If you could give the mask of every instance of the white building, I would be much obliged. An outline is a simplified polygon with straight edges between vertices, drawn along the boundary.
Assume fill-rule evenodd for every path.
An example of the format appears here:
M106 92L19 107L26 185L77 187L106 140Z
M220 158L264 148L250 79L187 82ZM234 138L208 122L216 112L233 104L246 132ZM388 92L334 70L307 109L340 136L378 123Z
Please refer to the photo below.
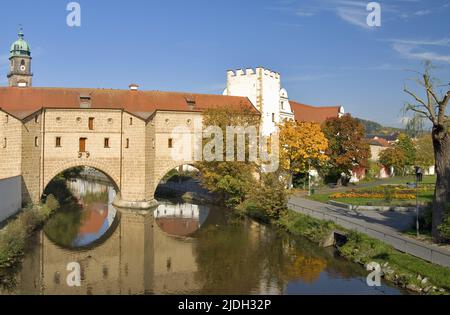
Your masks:
M227 71L227 87L223 95L248 97L255 107L261 112L262 118L262 134L268 136L275 131L276 124L280 123L284 119L294 119L294 114L291 110L286 90L281 88L281 77L278 73L259 67L255 69L251 69L232 71Z
M239 96L248 97L255 107L261 112L262 118L262 131L263 135L268 136L274 132L276 125L287 119L293 119L300 121L322 123L328 118L338 117L342 117L345 112L343 106L320 107L316 107L303 104L289 100L288 93L281 85L281 74L261 67L254 69L239 70L227 72L227 86L223 94L231 96Z

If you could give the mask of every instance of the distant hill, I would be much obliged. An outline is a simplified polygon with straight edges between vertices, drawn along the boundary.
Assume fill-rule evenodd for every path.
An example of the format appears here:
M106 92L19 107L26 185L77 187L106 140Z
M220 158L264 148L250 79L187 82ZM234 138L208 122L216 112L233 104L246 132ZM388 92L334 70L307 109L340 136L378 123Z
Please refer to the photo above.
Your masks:
M373 121L356 118L359 121L365 126L367 135L379 134L380 135L392 135L392 134L405 132L405 130L400 128L388 127L382 126L382 125L378 123Z

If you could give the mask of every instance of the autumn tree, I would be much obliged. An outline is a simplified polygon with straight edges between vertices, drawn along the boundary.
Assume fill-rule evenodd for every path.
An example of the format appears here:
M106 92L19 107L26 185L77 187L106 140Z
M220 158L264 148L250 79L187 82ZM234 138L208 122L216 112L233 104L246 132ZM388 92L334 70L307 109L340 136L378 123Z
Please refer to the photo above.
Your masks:
M387 148L387 149L381 152L379 158L379 162L383 165L390 168L394 168L395 173L399 173L402 172L406 163L406 159L407 159L403 151L399 148L395 146L393 147Z
M365 129L362 123L349 115L345 115L344 117L338 118L333 118L329 119L323 124L322 129L329 143L329 148L327 151L327 155L329 156L330 172L336 176L339 176L343 173L349 176L354 168L359 167L366 167L370 156L370 149L369 145L365 140Z
M203 125L205 129L211 126L219 127L223 134L223 152L220 152L221 160L209 161L203 161L196 163L196 167L200 170L201 174L200 178L203 187L220 195L227 206L233 207L240 203L248 192L256 183L255 175L258 171L258 164L248 158L249 150L249 139L246 135L245 142L245 157L244 161L238 161L237 156L234 161L228 161L226 149L227 134L226 129L230 126L254 127L258 130L260 119L259 114L252 112L246 108L217 107L206 110L203 114ZM234 146L235 155L237 155L237 140ZM208 140L204 139L203 147Z
M406 86L403 91L411 97L413 101L406 103L405 110L414 112L427 119L432 123L432 136L433 148L435 159L437 179L433 204L432 219L432 235L436 242L441 240L439 228L444 219L447 205L450 201L450 121L447 112L447 108L450 97L450 90L438 92L436 80L432 78L430 73L431 65L427 63L424 72L417 81L423 90L423 96L412 91Z
M404 176L412 166L414 166L416 158L416 148L414 143L410 136L406 134L400 134L395 145L395 148L403 153L404 159L403 161L402 172Z
M311 165L318 166L327 160L325 153L328 147L328 141L327 139L321 130L320 125L313 123L292 121L285 121L280 127L280 165L282 169L291 175L299 173L306 173Z
M427 169L431 167L435 164L434 156L434 152L432 138L430 134L426 134L417 139L415 143L416 151L416 159L415 164L420 167L424 169Z

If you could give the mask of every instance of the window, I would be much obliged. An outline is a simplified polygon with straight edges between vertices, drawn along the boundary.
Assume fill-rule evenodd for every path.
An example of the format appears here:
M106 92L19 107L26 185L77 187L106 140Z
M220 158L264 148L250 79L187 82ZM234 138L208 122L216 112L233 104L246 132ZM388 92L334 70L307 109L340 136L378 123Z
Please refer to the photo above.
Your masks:
M80 138L79 141L79 152L86 152L86 146L87 138Z
M109 143L109 138L105 138L104 141L104 148L110 148Z
M35 116L35 123L38 123L38 116Z
M275 113L272 113L272 122L275 122Z
M3 143L3 148L6 148L7 146L7 138L4 138Z
M94 130L94 118L92 117L90 117L88 121L88 124L89 130Z
M130 141L129 143L129 138L126 139L126 144L125 148L129 149L127 148L129 148Z
M59 147L57 148L61 147L61 137L56 137L55 142L55 147Z
M173 148L173 140L174 139L170 138L168 140L168 146L169 148Z
M129 123L129 125L133 125L133 118L130 118Z
M37 137L35 137L34 142L34 146L37 147L39 146L39 138Z
M5 115L5 123L8 123L9 119L9 115Z

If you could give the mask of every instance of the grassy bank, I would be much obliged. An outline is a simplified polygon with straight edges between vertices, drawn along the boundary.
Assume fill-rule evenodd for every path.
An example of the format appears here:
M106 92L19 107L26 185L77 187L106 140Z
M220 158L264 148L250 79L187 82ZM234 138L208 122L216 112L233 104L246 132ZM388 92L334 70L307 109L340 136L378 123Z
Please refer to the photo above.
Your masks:
M418 258L399 252L392 247L382 242L357 232L349 231L330 222L315 219L308 216L291 211L287 211L279 220L274 223L294 235L305 237L318 244L323 243L335 229L348 232L348 239L346 243L337 248L342 256L356 263L364 265L371 262L376 262L381 265L385 279L407 289L428 294L445 294L450 292L450 269L429 263Z
M6 275L10 274L10 270L18 267L21 263L26 250L27 243L32 235L50 216L59 206L57 200L51 195L47 197L45 204L33 206L30 206L24 209L15 217L10 220L0 232L0 284L7 285L8 280Z

